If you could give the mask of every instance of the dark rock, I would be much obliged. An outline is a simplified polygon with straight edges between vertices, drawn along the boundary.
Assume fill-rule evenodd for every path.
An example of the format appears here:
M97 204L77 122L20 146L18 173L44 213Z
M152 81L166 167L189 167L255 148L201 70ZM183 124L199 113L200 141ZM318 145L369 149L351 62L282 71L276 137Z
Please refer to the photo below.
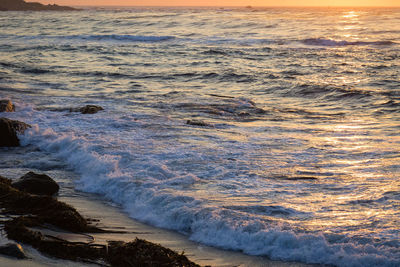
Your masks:
M41 233L40 230L33 230L32 227L41 228L46 224L46 228L50 226L46 220L40 220L36 217L32 216L21 216L6 222L4 227L8 238L30 245L41 252L51 256L63 259L79 261L90 260L100 260L104 258L106 253L106 247L103 245L97 245L81 242L71 242L57 238L55 239ZM61 231L65 231L65 228L61 228Z
M21 191L27 192L32 194L43 195L48 195L50 196L56 194L59 190L59 185L50 177L44 174L37 174L33 172L29 172L23 176L17 181L12 183L11 186Z
M49 196L40 196L34 195L20 191L10 186L10 179L5 178L0 176L0 205L3 209L0 212L2 214L12 215L10 220L4 223L4 227L7 237L16 241L30 245L41 252L51 256L63 259L95 263L99 263L103 266L180 266L197 267L198 265L190 261L183 253L179 254L162 246L138 239L132 242L127 243L120 241L109 242L108 246L90 242L71 242L58 237L45 234L40 231L44 228L62 232L69 231L76 233L105 233L109 232L87 224L87 221L72 207ZM18 217L14 215L23 215Z
M258 114L266 114L267 113L264 109L260 108L255 108L255 113Z
M19 259L23 259L27 258L21 245L14 243L8 243L8 244L1 246L0 247L0 254L5 255Z
M93 105L86 105L86 106L79 109L79 111L83 114L94 114L98 112L99 111L104 110L101 106Z
M64 111L68 110L70 112L80 112L83 114L94 114L98 112L99 111L104 110L101 106L93 105L86 105L86 106L78 108L70 108L64 109L66 108L56 109L50 109L53 111Z
M242 116L242 117L246 116L250 116L250 113L248 112L243 111L239 113L238 116Z
M15 147L20 145L19 140L17 136L17 132L22 133L28 128L32 127L31 126L22 122L8 119L6 118L0 118L0 147Z
M107 245L79 242L71 242L57 238L53 239L37 230L32 230L33 226L37 229L43 226L43 222L38 221L35 217L21 216L5 223L5 229L8 237L30 245L41 252L58 258L70 260L92 262L105 262L113 266L124 266L128 267L141 266L177 266L197 267L200 266L190 261L183 253L179 254L171 250L144 240L137 239L132 242L126 243L122 241L109 241Z
M94 105L86 105L86 106L78 108L57 108L48 108L47 110L58 112L63 112L67 111L72 112L80 112L83 114L93 114L99 112L100 110L104 110L102 107Z
M10 185L10 180L0 176L0 205L3 209L1 212L5 214L28 214L37 216L39 222L46 222L64 229L74 232L90 231L95 232L102 232L95 227L88 226L87 221L72 207L52 197L48 196L33 195L29 193L23 192L11 186Z
M186 124L196 126L209 127L213 126L212 125L200 120L188 120L187 119Z
M36 2L30 3L28 3L22 0L0 0L0 11L43 11L47 10L48 11L67 11L78 10L76 9L71 7L63 6L59 6L54 4L52 5L44 5Z
M6 99L4 100L0 100L0 112L14 112L15 110L15 105L13 105L11 101Z
M274 177L276 178L284 180L294 180L292 181L301 180L318 180L318 178L311 176L276 176L278 177Z
M107 260L112 266L192 266L194 267L198 265L188 260L186 256L177 253L169 249L153 243L141 239L137 239L132 242L127 243L119 241L109 242Z
M1 176L0 177L0 184L5 184L10 186L12 182L12 180L8 178Z

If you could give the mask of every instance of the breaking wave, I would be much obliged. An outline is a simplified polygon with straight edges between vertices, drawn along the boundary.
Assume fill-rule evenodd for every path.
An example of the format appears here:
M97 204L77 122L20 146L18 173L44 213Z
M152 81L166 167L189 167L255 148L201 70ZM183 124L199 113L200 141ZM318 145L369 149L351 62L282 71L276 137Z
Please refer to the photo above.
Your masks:
M251 255L267 256L274 260L296 261L313 264L325 264L339 266L398 266L400 262L400 252L397 245L386 244L382 241L371 239L366 242L350 236L335 234L327 234L320 232L308 232L279 221L279 217L308 216L305 213L281 206L257 206L251 207L210 205L207 201L190 196L186 196L175 190L166 190L168 186L174 185L191 184L198 182L200 178L191 174L179 175L157 162L149 162L148 167L154 175L152 179L135 179L134 175L129 168L124 167L124 155L119 155L111 151L96 151L99 145L82 137L77 137L72 133L60 134L51 129L42 129L37 125L33 125L33 129L29 130L21 139L24 145L33 144L44 150L52 153L65 162L81 176L79 183L81 189L88 192L101 194L121 206L131 217L158 227L175 230L188 235L191 240L226 249L239 250Z

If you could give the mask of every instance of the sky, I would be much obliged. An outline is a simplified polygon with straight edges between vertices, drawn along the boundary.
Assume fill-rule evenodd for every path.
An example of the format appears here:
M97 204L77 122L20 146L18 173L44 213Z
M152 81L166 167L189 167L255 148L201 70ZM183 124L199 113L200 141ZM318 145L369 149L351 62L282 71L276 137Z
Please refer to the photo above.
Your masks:
M124 6L246 6L250 5L255 6L400 6L400 0L113 0L115 1L109 0L28 0L28 2L40 2L44 4L73 5L77 6L80 5L101 5Z

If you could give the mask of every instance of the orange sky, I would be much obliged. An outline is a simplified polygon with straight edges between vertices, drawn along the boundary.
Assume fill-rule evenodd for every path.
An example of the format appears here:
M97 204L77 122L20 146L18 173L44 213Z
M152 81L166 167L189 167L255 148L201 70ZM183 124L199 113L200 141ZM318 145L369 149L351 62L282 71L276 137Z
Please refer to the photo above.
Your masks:
M37 0L35 1L47 4L72 5L106 5L137 6L245 6L249 5L256 6L400 6L400 0L117 0L113 1L109 0ZM27 0L30 2L36 2L33 0Z

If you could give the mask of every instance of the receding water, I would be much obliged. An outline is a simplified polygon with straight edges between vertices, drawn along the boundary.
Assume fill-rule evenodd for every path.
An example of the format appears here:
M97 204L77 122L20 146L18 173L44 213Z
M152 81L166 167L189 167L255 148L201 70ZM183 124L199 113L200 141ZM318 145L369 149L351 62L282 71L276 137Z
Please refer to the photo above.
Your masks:
M400 260L400 78L400 9L285 9L139 8L128 10L92 10L77 12L9 12L0 14L0 96L17 102L17 113L3 115L30 123L35 127L22 138L24 144L32 144L45 151L51 152L82 177L76 183L80 190L97 193L118 204L133 218L160 227L180 231L196 241L253 255L263 255L274 259L345 266L400 266ZM99 104L106 110L93 115L70 113L67 108L86 104ZM186 124L187 120L204 122L205 126Z

